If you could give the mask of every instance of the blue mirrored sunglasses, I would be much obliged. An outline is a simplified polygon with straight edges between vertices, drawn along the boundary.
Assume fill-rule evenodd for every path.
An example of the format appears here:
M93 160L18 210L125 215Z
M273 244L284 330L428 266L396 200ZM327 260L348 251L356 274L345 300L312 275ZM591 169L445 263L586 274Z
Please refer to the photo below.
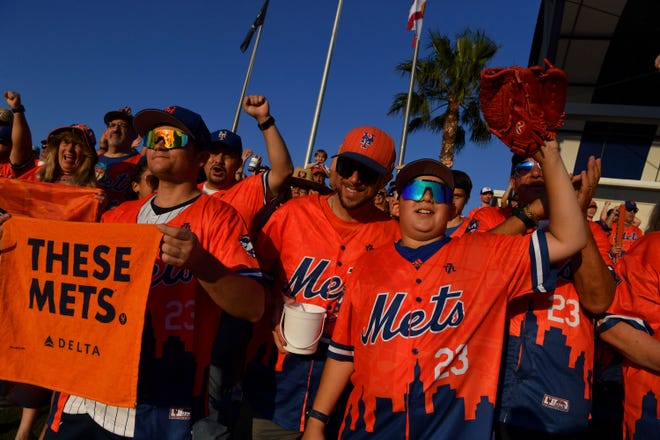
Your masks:
M520 163L515 166L514 171L516 173L521 176L530 173L533 169L535 165L538 165L540 171L542 169L541 164L536 162L532 160L527 160L525 161Z
M426 191L430 190L435 203L442 203L451 204L453 200L453 190L443 183L427 180L413 180L406 184L401 191L401 198L408 200L419 201L422 199Z
M158 128L148 132L143 139L143 146L151 149L155 148L156 144L162 140L166 149L183 148L188 144L189 136L183 132L179 130L163 128Z

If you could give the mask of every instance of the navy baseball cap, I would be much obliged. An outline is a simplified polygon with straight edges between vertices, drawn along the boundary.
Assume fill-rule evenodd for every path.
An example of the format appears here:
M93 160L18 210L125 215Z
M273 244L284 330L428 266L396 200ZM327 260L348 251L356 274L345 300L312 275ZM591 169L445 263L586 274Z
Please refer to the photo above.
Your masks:
M139 112L134 116L133 125L139 135L144 136L152 129L162 126L170 126L178 128L193 138L197 146L201 149L208 150L210 147L210 133L203 119L199 114L180 106L170 106L163 110L155 109L146 109Z
M127 106L123 108L115 111L111 111L105 114L104 119L105 124L107 125L114 120L123 120L130 124L133 122L133 118L132 111L130 107Z
M627 200L629 201L625 201L625 208L627 211L631 211L638 212L638 208L636 203L635 201Z
M241 155L243 150L241 137L233 132L227 129L221 129L211 133L211 144L216 145L220 144L225 145L231 149L235 154Z
M0 125L0 141L5 142L11 142L12 138L12 127L10 126L4 125Z

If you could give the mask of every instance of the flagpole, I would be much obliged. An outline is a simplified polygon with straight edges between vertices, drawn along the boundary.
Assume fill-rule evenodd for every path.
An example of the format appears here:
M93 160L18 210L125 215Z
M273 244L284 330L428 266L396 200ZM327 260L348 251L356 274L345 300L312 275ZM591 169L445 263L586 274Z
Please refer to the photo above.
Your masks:
M251 55L248 67L241 92L232 126L232 132L236 133L239 119L241 113L243 100L246 92L260 39L265 18L267 11L269 0L265 0L263 5L240 46L241 52L245 52L251 41L255 29L258 31Z
M328 50L323 74L312 125L306 153L304 165L306 166L310 163L319 119L329 70L333 49L335 39L339 21L343 0L338 0L338 4L334 23Z
M407 141L408 124L410 113L412 92L413 92L416 69L421 34L422 24L419 25L419 35L416 36L414 54L412 63L408 93L404 117L404 121L403 126L398 164L401 167L404 163L405 150Z
M254 45L252 51L248 67L242 88L241 93L236 110L232 127L232 132L237 133L237 128L242 108L242 103L244 98L251 74L252 69L260 39L261 34L262 30L263 24L259 25Z

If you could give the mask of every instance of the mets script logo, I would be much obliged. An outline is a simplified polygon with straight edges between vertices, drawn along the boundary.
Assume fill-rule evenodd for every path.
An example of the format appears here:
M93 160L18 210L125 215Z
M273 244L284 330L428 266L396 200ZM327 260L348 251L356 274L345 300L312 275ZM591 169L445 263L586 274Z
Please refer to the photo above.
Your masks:
M53 338L49 335L43 343L47 347L71 351L82 355L101 356L97 345L77 340L67 339L61 337Z
M160 284L167 286L171 286L180 283L188 283L192 281L193 277L192 272L187 269L178 268L161 262L156 262L153 267L152 276L151 287L154 287Z
M373 144L375 136L375 134L371 134L370 136L368 132L364 132L363 136L361 139L360 147L364 149L366 149Z
M521 135L521 134L525 128L525 122L523 121L518 121L515 126L515 131L517 135Z
M330 266L330 260L322 259L315 265L315 258L311 257L304 257L290 278L289 282L284 288L289 295L295 296L302 292L304 299L310 299L314 297L319 296L326 300L333 300L341 298L344 286L342 278L336 275L325 276L326 269ZM331 269L330 274L333 274Z
M397 292L390 298L390 293L382 293L377 295L369 318L368 324L361 334L361 341L364 345L375 344L379 338L386 342L396 337L409 338L416 338L427 332L440 333L449 328L456 328L461 324L465 316L465 310L464 303L461 299L463 291L451 291L451 285L439 287L438 293L429 299L429 304L416 303L419 307L410 310L408 305L404 306L404 300L408 294L404 292Z

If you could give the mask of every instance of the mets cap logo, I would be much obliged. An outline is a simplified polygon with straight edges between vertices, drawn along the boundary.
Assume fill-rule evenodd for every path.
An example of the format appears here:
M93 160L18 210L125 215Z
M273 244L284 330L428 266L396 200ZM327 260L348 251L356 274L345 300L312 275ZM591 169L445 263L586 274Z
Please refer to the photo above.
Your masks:
M362 137L360 142L360 146L362 149L366 149L372 145L374 141L375 136L376 135L372 133L370 136L369 132L365 131Z
M165 112L172 114L174 114L176 110L176 106L170 106L165 109Z
M227 134L226 130L220 130L218 134L218 140L220 141L224 141L226 139L227 135Z

